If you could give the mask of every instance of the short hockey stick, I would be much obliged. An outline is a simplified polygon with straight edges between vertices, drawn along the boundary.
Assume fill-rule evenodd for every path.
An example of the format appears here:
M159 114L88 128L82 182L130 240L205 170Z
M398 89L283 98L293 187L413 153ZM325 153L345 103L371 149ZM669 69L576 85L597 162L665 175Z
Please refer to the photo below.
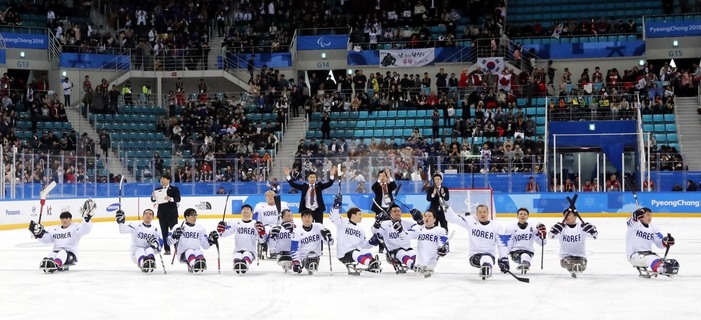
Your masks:
M122 208L122 204L123 188L124 176L122 175L120 179L119 186L119 193L118 198L119 210L123 209Z
M663 257L663 261L664 259L665 261L668 254L669 250L671 246L667 245L669 246L666 246L665 253ZM667 237L671 237L671 234L669 233L668 232Z
M163 257L160 250L159 249L158 253L162 266L164 273L165 274L167 274L166 267L165 269L165 264L163 260Z
M40 191L40 212L37 224L41 224L41 221L43 212L43 208L45 204L46 198L51 191L56 185L55 181L51 181L46 187Z
M331 252L331 247L330 242L327 241L328 251L329 260L329 264L331 275L333 275L332 261Z
M516 276L515 274L508 270L506 270L506 273L510 274L512 276L517 280L521 282L529 283L530 281L530 279L528 278Z
M171 261L171 265L175 264L174 263L175 257L177 256L178 252L178 243L175 243L174 245L174 249L173 256ZM181 228L185 225L183 224L187 221L183 221L181 224L180 228ZM179 238L178 241L179 243Z

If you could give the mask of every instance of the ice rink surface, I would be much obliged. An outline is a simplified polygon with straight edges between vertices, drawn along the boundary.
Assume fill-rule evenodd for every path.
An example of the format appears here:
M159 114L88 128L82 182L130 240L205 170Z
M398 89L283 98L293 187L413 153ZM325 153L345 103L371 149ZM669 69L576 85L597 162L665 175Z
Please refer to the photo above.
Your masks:
M625 258L624 240L626 228L625 218L584 218L599 229L599 238L587 242L589 266L576 280L559 266L558 243L553 241L545 246L544 270L540 269L541 254L539 246L529 273L530 283L522 283L495 270L494 276L484 281L477 277L478 270L469 266L467 232L458 226L449 225L456 233L451 242L451 252L440 260L433 277L427 278L413 272L397 275L383 257L383 273L349 276L332 248L333 272L329 272L328 256L322 256L320 271L314 275L285 274L272 259L254 262L249 272L241 277L232 271L233 237L220 238L222 273L217 275L217 253L214 247L206 251L209 270L202 274L189 274L184 264L170 264L171 256L164 256L168 274L164 274L159 260L154 274L142 274L128 256L130 236L118 234L117 223L96 223L91 233L83 238L78 264L64 273L44 274L39 268L39 262L52 248L33 239L27 230L0 231L0 252L5 261L0 267L0 315L1 319L160 319L466 319L476 317L487 319L701 319L701 307L697 305L701 283L698 268L701 264L701 219L685 218L652 218L664 233L670 232L677 239L668 256L681 262L679 275L672 279L665 277L642 279ZM549 227L560 219L531 217L530 223L543 222ZM218 221L199 219L208 230L212 230ZM500 224L515 223L515 219L498 218ZM364 218L367 235L373 219ZM335 234L335 227L327 218L324 223Z

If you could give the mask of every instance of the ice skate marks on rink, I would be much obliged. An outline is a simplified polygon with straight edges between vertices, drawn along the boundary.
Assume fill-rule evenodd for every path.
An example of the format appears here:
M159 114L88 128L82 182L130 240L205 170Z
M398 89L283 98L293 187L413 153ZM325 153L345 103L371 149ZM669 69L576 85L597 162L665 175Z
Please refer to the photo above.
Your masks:
M79 263L68 272L46 275L38 268L40 260L52 248L33 239L27 230L0 231L0 252L7 261L0 265L2 319L34 319L38 316L57 315L78 319L164 319L307 319L312 318L359 319L370 317L381 319L452 319L474 317L561 319L638 319L656 317L679 319L699 319L701 315L696 304L701 278L695 267L701 264L701 219L652 218L662 231L672 233L677 242L670 250L669 257L679 260L681 266L679 274L674 280L664 277L641 279L625 258L625 218L584 218L599 228L599 239L587 241L589 263L586 271L574 280L559 266L558 243L554 240L545 246L545 270L540 270L540 248L536 247L531 270L526 276L531 278L531 284L521 283L495 269L494 277L483 281L478 277L478 270L469 266L467 255L467 231L451 223L449 227L457 232L451 242L451 252L440 260L433 276L427 279L413 272L397 276L382 255L383 273L347 276L345 268L336 258L336 248L332 247L334 276L330 276L326 248L317 274L285 274L273 260L262 260L258 267L254 261L246 275L234 274L232 260L233 242L226 238L221 239L222 274L217 274L216 248L205 250L209 270L200 275L188 274L184 264L170 264L171 256L165 256L168 274L164 275L159 260L154 274L142 274L128 256L129 235L119 235L116 223L96 223L92 232L81 240ZM544 222L548 228L560 219L531 217L530 223ZM207 230L213 230L217 221L200 219ZM362 221L367 233L370 229L372 219ZM498 218L499 223L513 223L515 219ZM324 224L335 233L335 227L328 221ZM517 272L512 261L510 270Z

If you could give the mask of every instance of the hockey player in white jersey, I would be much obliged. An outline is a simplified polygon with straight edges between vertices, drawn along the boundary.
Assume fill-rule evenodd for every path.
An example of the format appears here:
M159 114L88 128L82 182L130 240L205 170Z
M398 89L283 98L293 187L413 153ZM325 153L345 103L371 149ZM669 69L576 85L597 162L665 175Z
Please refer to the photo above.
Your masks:
M334 242L330 231L321 224L313 222L313 211L306 209L301 212L302 226L298 227L294 229L294 236L291 245L292 266L294 272L299 273L306 269L309 274L312 274L318 270L323 242L327 241L331 246Z
M278 206L276 202L276 195L274 191L270 190L265 193L266 202L257 203L253 210L253 219L262 223L265 228L266 234L270 234L271 229L276 226L280 225L281 221L281 213L285 210L290 210L287 202L280 201ZM270 258L274 258L279 250L276 250L276 242L274 238L269 238L262 244L261 253L269 252ZM262 254L261 259L266 258Z
M36 239L43 243L53 243L53 250L40 262L40 268L46 273L53 273L56 271L68 271L70 266L78 262L79 243L83 236L89 233L92 229L91 219L96 211L96 205L92 199L87 199L80 210L84 220L82 223L72 223L72 214L66 210L60 214L60 225L46 229L42 225L32 221L30 222L29 229L33 234Z
M364 270L377 273L381 272L381 262L377 256L373 257L372 253L368 249L378 245L380 242L377 235L373 235L369 240L366 239L364 231L360 225L362 218L362 214L359 208L354 207L349 209L346 214L347 218L341 217L339 211L342 204L342 196L338 193L334 199L333 207L329 215L330 220L337 226L337 256L340 261L345 264L350 275L358 275ZM366 269L357 268L357 263L367 266Z
M196 210L192 208L187 208L184 213L185 220L181 226L176 228L170 236L168 240L170 245L177 245L176 250L180 254L179 258L179 262L187 264L188 268L188 272L195 273L199 273L207 270L207 266L202 249L208 249L217 242L219 235L215 230L208 235L204 227L200 225L196 224L198 216Z
M292 269L291 243L294 235L293 231L295 227L293 220L292 214L289 209L282 210L282 220L281 224L272 228L269 234L270 241L275 241L277 248L277 262L286 272Z
M160 251L162 244L161 233L157 225L152 225L154 214L153 210L149 209L144 210L142 214L143 218L142 222L134 222L127 224L125 222L125 212L120 209L116 213L116 220L118 224L120 233L125 234L131 234L132 238L130 249L130 254L133 261L140 268L142 272L147 273L152 272L156 267L155 253Z
M545 225L539 223L535 225L528 223L529 215L528 209L524 208L520 208L517 212L517 222L506 227L504 232L507 249L512 260L518 265L517 268L523 275L527 272L531 265L531 260L534 254L534 242L541 246L545 246L547 231Z
M426 277L431 276L437 264L439 257L445 256L449 250L447 231L443 228L436 225L436 220L432 211L428 210L423 214L422 219L417 220L417 224L410 227L407 233L410 238L417 239L417 250L415 270L422 273ZM413 211L412 216L417 215Z
M265 242L267 237L264 226L261 222L252 219L252 207L247 204L243 204L241 211L241 219L235 220L229 224L224 221L220 221L217 227L217 231L224 237L234 235L235 249L234 247L233 263L234 271L238 274L244 274L248 271L248 267L256 258L257 244Z
M664 259L652 251L652 244L654 244L659 248L668 248L674 245L675 241L671 234L664 236L656 225L652 224L652 211L648 208L638 208L627 221L626 248L626 256L631 264L638 269L640 276L648 278L652 276L658 275L672 276L678 274L679 265L677 261L673 259Z
M576 278L578 274L586 270L587 263L586 254L586 239L591 238L596 239L598 235L598 231L594 225L585 222L580 224L578 220L579 215L576 209L568 208L563 212L565 221L556 223L550 230L549 235L550 238L559 240L560 244L560 265L569 271L572 277Z
M402 219L401 209L398 205L394 204L389 207L390 219L382 221L380 214L376 219L372 229L372 234L377 234L386 247L387 251L386 255L389 263L391 263L397 273L405 273L407 269L413 269L416 258L416 253L411 247L410 239L406 235L404 231L409 229L417 223Z
M472 267L480 268L480 277L484 280L492 275L492 267L497 262L496 258L498 254L498 266L503 273L509 272L509 261L507 255L506 243L503 239L502 229L496 222L489 219L489 210L487 206L482 204L477 206L475 216L459 216L449 207L445 201L441 201L441 205L443 206L447 221L458 224L469 231L469 260Z

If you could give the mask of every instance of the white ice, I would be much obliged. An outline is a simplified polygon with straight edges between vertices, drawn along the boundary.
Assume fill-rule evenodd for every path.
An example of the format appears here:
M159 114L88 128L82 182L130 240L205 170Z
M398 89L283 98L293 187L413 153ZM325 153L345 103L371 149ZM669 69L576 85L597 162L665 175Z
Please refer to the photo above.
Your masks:
M314 275L285 274L271 259L254 263L243 277L232 272L232 238L221 238L221 274L217 274L217 253L214 247L206 252L209 270L202 274L189 274L184 264L170 264L172 256L164 256L168 274L164 274L159 260L157 270L152 274L142 274L128 257L129 235L119 235L116 223L96 223L92 232L82 239L80 261L67 272L46 275L38 268L40 260L51 248L35 241L27 230L0 231L0 253L4 260L0 267L0 319L161 319L467 319L477 316L482 319L700 319L698 301L701 279L696 267L701 266L700 218L653 218L663 231L672 233L678 243L669 251L669 258L677 259L681 265L678 277L642 279L624 257L625 218L584 218L598 227L600 234L598 240L588 240L587 247L589 264L587 270L575 280L559 266L556 241L545 246L544 270L540 269L540 248L536 254L527 285L495 270L495 276L485 281L478 278L477 270L468 265L466 231L455 225L449 225L456 233L451 242L451 253L441 259L433 276L428 278L412 272L397 275L383 258L383 273L350 276L332 253L333 272L329 272L329 256L323 256L320 272ZM542 222L549 226L560 219L531 217L531 222ZM209 231L215 226L216 220L200 220ZM368 233L372 219L365 218L363 222ZM500 223L512 222L516 219L499 218ZM335 228L328 219L324 224L335 232Z

